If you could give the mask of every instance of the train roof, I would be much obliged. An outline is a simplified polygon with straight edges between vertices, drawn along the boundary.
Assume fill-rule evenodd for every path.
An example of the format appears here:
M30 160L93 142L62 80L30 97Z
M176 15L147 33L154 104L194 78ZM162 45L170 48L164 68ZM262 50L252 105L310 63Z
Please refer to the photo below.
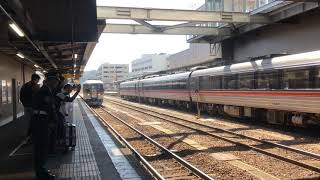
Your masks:
M150 78L145 79L141 80L144 83L152 83L154 81L169 81L174 80L187 79L190 73L191 72L186 72L182 73L174 74L162 76Z
M300 67L315 66L320 65L320 51L314 51L312 52L303 53L297 54L278 57L269 59L265 59L248 62L233 64L232 65L215 67L206 69L196 70L192 72L192 77L205 76L209 76L226 75L231 74L248 73L258 71L263 71L277 69L287 69ZM157 81L166 81L183 79L187 79L191 72L184 72L186 73L181 73L151 78L143 79L139 81L146 83ZM140 80L131 81L122 83L120 84L125 84L135 83Z
M215 67L207 69L199 70L193 72L192 76L199 76L212 75L210 76L218 75L222 75L242 73L259 71L263 71L275 69L285 69L301 67L312 66L320 65L320 51L312 51L314 52L300 53L302 54L289 55L280 57L276 57L271 59L266 59L253 61L249 62L239 63L231 65L225 66Z
M155 81L159 82L160 81L167 81L183 79L187 79L190 73L191 72L183 72L185 73L181 73L175 74L167 75L156 77L149 78L138 80L129 81L125 82L122 82L121 85L132 85L139 82L140 81L144 83L151 83Z
M87 80L82 84L103 84L103 81L99 80Z

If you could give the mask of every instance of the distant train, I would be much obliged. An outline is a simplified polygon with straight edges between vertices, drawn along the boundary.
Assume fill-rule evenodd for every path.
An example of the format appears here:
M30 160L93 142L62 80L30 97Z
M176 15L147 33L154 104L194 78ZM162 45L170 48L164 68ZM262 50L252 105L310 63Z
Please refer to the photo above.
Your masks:
M98 80L88 80L83 83L83 99L89 104L87 105L94 106L98 106L102 105L103 101L104 92L103 83L102 81Z
M266 121L273 124L278 124L300 126L320 125L320 51L298 54L241 63L230 65L191 71L183 73L154 77L120 83L120 94L122 98L144 102L159 104L169 104L174 106L194 109L197 102L202 112L203 110L211 114L225 114L234 117Z

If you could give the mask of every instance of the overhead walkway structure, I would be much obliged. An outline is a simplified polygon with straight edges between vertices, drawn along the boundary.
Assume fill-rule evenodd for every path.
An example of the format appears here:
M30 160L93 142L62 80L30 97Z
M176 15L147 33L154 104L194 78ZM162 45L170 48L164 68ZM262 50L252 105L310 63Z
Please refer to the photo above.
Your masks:
M272 24L282 23L283 20L319 7L319 2L312 0L300 1L302 0L295 0L291 1L272 1L253 10L246 12L239 12L206 10L205 6L197 10L160 9L152 8L117 7L103 6L97 6L97 17L99 20L118 19L132 20L136 22L136 24L121 24L107 23L103 31L105 33L139 34L153 34L176 35L190 35L187 41L190 43L216 43L232 37L237 36L264 26ZM158 25L152 22L155 21L165 21L178 22L174 25Z
M230 31L226 28L219 28L199 26L199 23L219 22L230 23L234 23L265 24L270 23L269 17L262 15L255 15L253 16L248 13L230 12L220 12L206 11L188 10L166 9L145 8L117 7L99 6L97 9L97 19L120 19L133 20L140 24L113 24L107 23L103 33L114 33L137 34L156 34L179 35L220 35L224 36L230 34ZM168 21L185 22L171 26L153 25L147 21Z

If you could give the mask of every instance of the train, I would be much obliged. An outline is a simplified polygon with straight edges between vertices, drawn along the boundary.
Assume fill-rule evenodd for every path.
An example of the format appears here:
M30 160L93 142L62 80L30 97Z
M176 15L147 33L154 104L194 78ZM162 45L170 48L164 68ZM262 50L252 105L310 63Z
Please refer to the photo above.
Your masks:
M104 90L103 85L103 81L97 80L88 80L84 82L83 85L82 92L83 90L83 98L86 102L88 105L93 106L101 106L103 102Z
M196 68L187 72L133 80L120 83L120 95L122 99L159 104L166 104L189 109L195 109L206 112L210 114L225 115L237 118L259 121L275 124L304 127L316 126L320 126L320 51L314 51L305 53L269 58L246 62L223 66L201 69Z

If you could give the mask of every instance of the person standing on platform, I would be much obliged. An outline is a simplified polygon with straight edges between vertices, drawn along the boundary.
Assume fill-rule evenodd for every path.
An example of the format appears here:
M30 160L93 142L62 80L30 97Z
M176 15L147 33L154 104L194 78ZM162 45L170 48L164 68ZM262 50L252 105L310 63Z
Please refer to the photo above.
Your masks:
M32 80L28 82L23 85L20 91L20 100L24 107L24 115L28 124L28 128L27 135L28 138L31 134L31 118L33 114L32 107L33 98L35 94L40 88L39 84L38 86L39 79L40 81L40 76L36 74L32 74L31 79Z
M35 94L33 104L32 131L32 135L34 147L34 160L35 170L37 178L43 180L47 180L45 179L51 180L56 177L46 169L46 165L48 157L49 145L49 138L54 130L56 126L57 122L56 106L54 90L56 89L58 85L60 80L57 71L49 71L46 75L46 79L43 85L37 93Z
M71 102L73 102L79 93L81 89L81 85L77 86L77 88L76 92L71 98L70 95L71 91L72 93L73 88L70 84L66 84L63 88L62 92L61 92L56 95L57 101L57 109L59 112L57 113L59 117L58 128L58 140L63 141L65 136L64 128L65 122L65 117L68 116L69 111L66 108L66 103Z

